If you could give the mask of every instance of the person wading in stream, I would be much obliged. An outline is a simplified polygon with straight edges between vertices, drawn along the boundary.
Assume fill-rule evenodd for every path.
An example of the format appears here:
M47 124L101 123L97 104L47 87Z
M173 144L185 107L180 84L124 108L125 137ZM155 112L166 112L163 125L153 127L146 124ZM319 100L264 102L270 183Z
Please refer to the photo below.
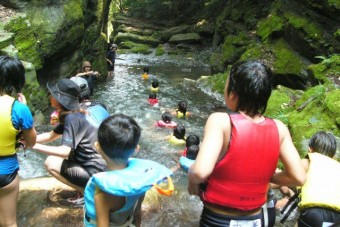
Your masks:
M37 143L33 148L45 154L49 155L45 161L45 165L50 174L58 180L76 189L80 192L83 192L87 182L93 174L104 171L106 167L106 164L102 157L98 154L93 145L96 140L97 131L98 129L86 120L85 111L80 108L78 99L80 92L78 85L69 79L62 79L54 84L47 83L47 87L51 94L50 96L51 106L57 109L59 113L59 124L50 132L44 133L37 136ZM53 146L41 144L42 143L54 141L62 136L61 146ZM73 201L77 203L78 199Z
M206 122L203 140L195 162L188 171L189 181L188 194L199 195L204 204L199 226L265 226L261 211L262 205L266 203L266 197L270 181L280 185L294 186L301 185L305 182L306 174L298 153L293 143L288 129L281 121L268 118L263 116L272 90L272 74L270 69L258 61L237 62L232 68L226 83L224 95L226 103L232 113L212 113ZM279 157L286 168L281 172L275 173Z
M26 98L21 92L22 89L25 83L25 70L23 65L20 60L6 56L0 56L0 123L1 127L0 136L0 226L17 226L16 216L17 208L17 203L19 192L19 174L18 176L19 165L16 152L17 138L20 134L26 145L32 147L36 141L36 132L33 126L33 118L30 110L26 104ZM12 95L18 96L17 101Z

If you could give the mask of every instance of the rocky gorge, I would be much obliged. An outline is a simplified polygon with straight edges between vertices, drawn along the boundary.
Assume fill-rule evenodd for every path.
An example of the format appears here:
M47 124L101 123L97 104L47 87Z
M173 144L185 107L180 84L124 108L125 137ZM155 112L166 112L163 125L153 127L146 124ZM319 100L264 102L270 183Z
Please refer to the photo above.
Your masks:
M214 91L221 93L230 67L236 61L248 59L261 59L272 68L275 75L277 88L272 94L266 115L280 119L289 127L296 146L304 157L302 145L311 135L320 130L330 131L339 138L340 134L340 59L339 55L340 45L340 35L339 18L340 4L336 1L296 1L288 0L266 1L224 1L210 10L214 10L214 16L198 18L194 20L166 24L162 21L158 21L137 17L122 10L115 10L115 1L94 0L33 1L9 0L0 0L1 9L0 32L0 53L19 57L25 64L27 83L24 92L35 115L39 116L47 107L45 82L74 74L81 65L82 60L91 60L93 67L105 75L106 69L105 55L108 41L114 41L118 46L118 53L140 53L145 54L196 57L204 58L211 69L211 77L198 79L195 83L205 86ZM60 221L66 218L71 224L83 219L79 214L79 208L69 208L49 198L55 188L63 187L47 178L40 181L34 179L23 182L19 202L19 217L25 217L25 222L32 226L44 219L61 225L67 223ZM30 201L28 194L36 190L43 200ZM63 196L73 191L69 189L64 188L55 195ZM28 212L29 208L36 209L35 213ZM30 206L33 202L37 206Z

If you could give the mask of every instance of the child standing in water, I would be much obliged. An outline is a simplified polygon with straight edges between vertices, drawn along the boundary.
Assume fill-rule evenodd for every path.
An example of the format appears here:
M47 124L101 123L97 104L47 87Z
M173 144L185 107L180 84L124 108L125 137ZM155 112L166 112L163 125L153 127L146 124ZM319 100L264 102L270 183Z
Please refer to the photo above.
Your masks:
M134 119L125 115L120 114L111 116L102 122L98 131L98 140L95 144L96 149L103 157L106 161L108 171L93 175L86 187L85 191L84 226L131 226L132 223L136 226L141 226L141 205L143 201L145 193L148 190L156 183L173 174L168 168L153 161L128 158L139 150L138 142L141 135L141 129Z
M19 164L16 152L17 137L21 131L22 133L22 137L26 145L32 147L36 141L36 132L33 123L33 118L30 110L26 103L26 98L21 92L25 84L25 70L21 61L15 58L4 56L0 56L0 123L1 127L0 138L0 226L17 226L16 216L17 212L17 203L19 192Z
M304 167L307 172L307 179L305 183L302 187L300 196L301 200L299 204L300 214L298 221L298 227L320 226L324 226L324 224L333 224L340 221L340 163L334 159L333 160L337 147L336 140L333 134L322 131L313 135L309 143L309 152L306 158L302 160Z
M164 112L161 117L162 119L156 122L155 125L155 126L160 127L173 128L177 127L177 123L173 121L172 120L172 116L170 112Z
M189 183L188 191L191 195L199 195L205 204L201 215L200 226L238 226L242 225L253 226L264 226L264 222L261 208L266 202L268 187L270 182L281 185L298 186L305 182L306 174L297 151L293 143L288 129L281 121L268 118L263 116L273 87L273 76L270 69L258 61L251 60L243 62L239 62L232 66L229 77L226 82L224 95L226 103L232 113L212 113L206 122L203 139L196 160L188 171ZM281 172L275 173L279 158L286 168ZM205 183L205 188L200 187L200 183Z
M112 44L111 46L110 44L109 50L106 55L107 67L108 73L108 77L113 77L114 73L114 67L116 56L117 46L116 44Z

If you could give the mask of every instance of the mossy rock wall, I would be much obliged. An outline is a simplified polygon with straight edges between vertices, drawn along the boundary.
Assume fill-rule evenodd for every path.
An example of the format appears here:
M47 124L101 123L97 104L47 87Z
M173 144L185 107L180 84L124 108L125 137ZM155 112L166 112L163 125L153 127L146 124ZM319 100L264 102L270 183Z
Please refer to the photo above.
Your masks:
M19 9L16 17L11 18L5 25L0 24L5 30L2 34L14 34L6 39L1 41L1 53L18 57L24 61L32 64L30 71L34 71L25 88L26 93L29 94L31 109L36 110L41 110L46 109L48 105L48 101L37 101L46 99L46 95L43 95L45 88L45 83L50 80L55 80L61 77L71 76L75 74L80 67L83 60L90 60L95 70L105 76L107 71L105 57L107 49L106 34L101 32L104 26L102 18L106 16L103 9L107 1L77 0L55 1L37 1L33 0L28 5L26 1L9 1L9 4Z

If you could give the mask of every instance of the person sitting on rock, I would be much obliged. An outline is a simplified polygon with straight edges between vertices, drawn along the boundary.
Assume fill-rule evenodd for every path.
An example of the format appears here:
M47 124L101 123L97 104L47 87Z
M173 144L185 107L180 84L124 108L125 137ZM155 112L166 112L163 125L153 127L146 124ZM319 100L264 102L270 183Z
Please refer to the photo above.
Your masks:
M79 77L83 77L88 82L89 90L90 88L90 93L91 97L93 95L94 87L94 80L98 78L100 75L100 73L96 71L93 71L92 68L91 63L88 61L83 61L81 70L74 76Z

